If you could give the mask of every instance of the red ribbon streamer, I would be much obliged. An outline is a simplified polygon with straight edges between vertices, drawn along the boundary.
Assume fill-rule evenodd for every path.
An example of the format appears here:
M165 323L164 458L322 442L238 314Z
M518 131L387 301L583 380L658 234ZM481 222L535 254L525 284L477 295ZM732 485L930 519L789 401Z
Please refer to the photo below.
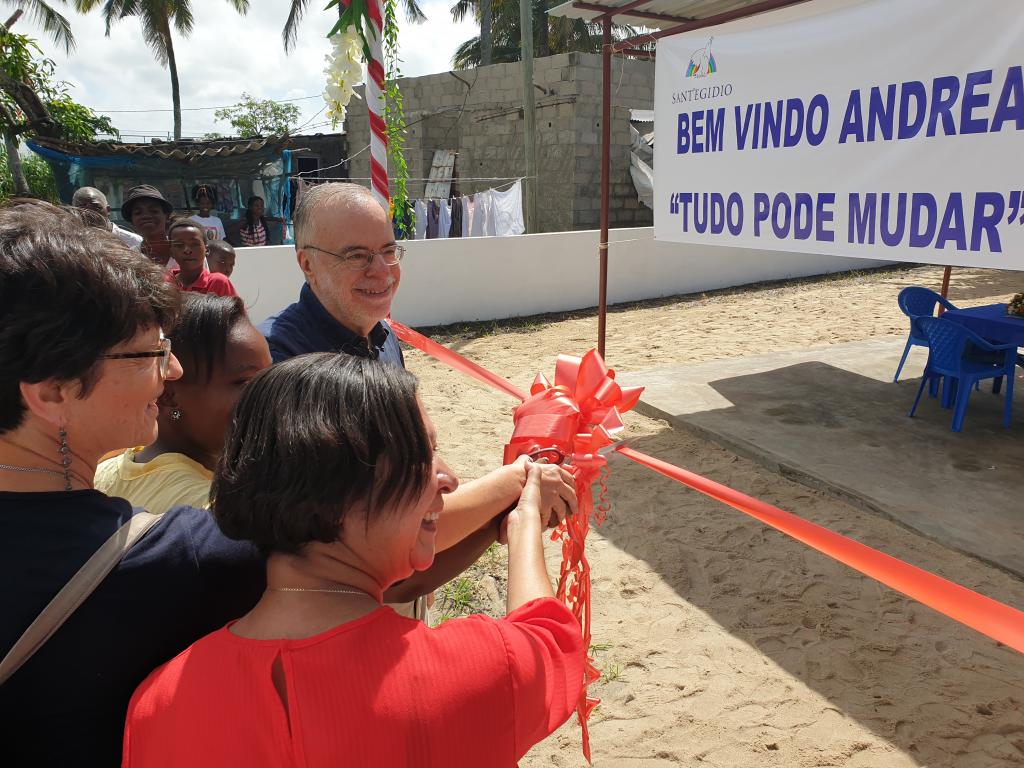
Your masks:
M836 560L1007 646L1024 654L1024 613L1011 607L780 509L701 476L649 456L622 445L617 451L623 456L736 509Z
M620 389L595 351L581 359L560 355L553 387L539 374L528 397L502 378L399 323L390 321L397 337L446 364L524 401L515 414L515 431L505 450L506 464L520 454L552 448L571 458L581 512L554 534L563 540L563 562L559 593L581 621L588 648L590 639L589 567L583 548L593 504L590 489L605 463L596 450L613 442L610 435L622 427L617 413L634 407L643 388ZM883 584L1019 652L1024 653L1024 616L1023 612L728 487L622 445L615 450L627 458L732 507ZM585 686L578 711L583 734L584 754L590 760L587 718L598 701L587 697ZM588 684L597 679L597 672L588 656L586 671ZM603 502L595 511L595 521L602 522L605 509Z
M389 319L388 323L399 339L455 369L494 387L522 401L528 399L525 394L505 379L496 375L427 337L394 320Z
M592 514L598 525L604 521L607 511L602 491L601 502L595 512L592 489L607 461L597 450L614 442L613 435L624 429L620 413L635 407L643 387L621 388L614 380L614 371L607 368L599 354L593 349L582 358L561 355L557 360L554 385L539 373L531 389L531 396L514 411L514 432L504 452L505 464L511 463L520 455L557 450L564 458L564 464L573 474L578 503L578 513L566 519L554 532L553 539L562 543L562 559L557 595L580 622L585 648L591 648L591 592L590 567L584 550ZM600 700L588 696L588 686L600 677L588 650L585 661L584 683L576 709L581 728L584 757L590 762L588 718Z
M562 559L557 597L563 601L580 623L585 648L589 649L591 640L590 621L591 616L590 569L584 548L592 514L600 525L608 512L601 473L607 462L597 451L613 443L613 435L623 430L621 412L634 408L643 391L643 387L621 388L614 380L614 371L607 368L599 354L593 349L582 358L561 355L557 360L554 385L539 373L528 397L504 379L392 319L390 323L398 338L452 367L524 401L513 413L514 431L504 452L504 463L509 464L521 455L556 451L573 474L579 510L555 529L552 538L562 542ZM583 753L589 763L591 757L587 719L600 700L588 696L588 686L600 677L588 650L586 657L584 683L576 709L581 728ZM595 481L600 483L600 503L595 511L592 488Z

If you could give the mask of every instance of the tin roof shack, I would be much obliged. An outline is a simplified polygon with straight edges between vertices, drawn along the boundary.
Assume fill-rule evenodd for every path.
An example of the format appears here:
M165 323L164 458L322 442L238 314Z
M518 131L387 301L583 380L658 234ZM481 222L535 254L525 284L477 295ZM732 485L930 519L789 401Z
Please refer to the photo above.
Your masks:
M325 179L338 180L347 179L349 175L347 159L348 155L348 146L346 133L320 133L309 135L297 135L291 137L291 149L294 153L292 172L307 180L314 181Z
M292 168L291 136L276 136L241 140L157 142L146 144L130 144L110 142L74 143L53 139L37 138L27 143L30 149L47 160L53 170L61 200L69 204L75 189L84 186L93 186L106 194L114 219L119 221L121 203L127 190L136 185L146 183L156 186L179 213L187 215L197 211L192 192L198 184L210 185L216 192L215 213L222 218L229 233L240 224L249 196L262 196L266 205L266 217L282 217L287 225L283 240L290 242L291 193L289 179Z

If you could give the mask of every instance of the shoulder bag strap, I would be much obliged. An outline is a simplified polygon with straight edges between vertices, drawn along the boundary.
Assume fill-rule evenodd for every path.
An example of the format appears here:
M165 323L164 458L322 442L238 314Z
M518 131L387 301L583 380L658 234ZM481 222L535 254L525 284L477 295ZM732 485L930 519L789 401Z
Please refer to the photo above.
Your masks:
M128 551L162 516L145 512L140 512L135 514L114 533L89 559L55 596L26 630L0 662L0 685L7 681L60 627L97 587Z

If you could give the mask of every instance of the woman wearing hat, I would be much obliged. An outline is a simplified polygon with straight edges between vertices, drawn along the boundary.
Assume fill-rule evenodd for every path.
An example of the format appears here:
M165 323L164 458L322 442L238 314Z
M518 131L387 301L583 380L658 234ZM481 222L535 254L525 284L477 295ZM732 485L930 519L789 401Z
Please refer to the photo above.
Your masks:
M168 219L173 211L173 207L154 186L144 184L132 187L125 196L121 209L122 215L143 238L141 251L157 264L166 268L178 266L170 264L171 259L170 242L166 234Z

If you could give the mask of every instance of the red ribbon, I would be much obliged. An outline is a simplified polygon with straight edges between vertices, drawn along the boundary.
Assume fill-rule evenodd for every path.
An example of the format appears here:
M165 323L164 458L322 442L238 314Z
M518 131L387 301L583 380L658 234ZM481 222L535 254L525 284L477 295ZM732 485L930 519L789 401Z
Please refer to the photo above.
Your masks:
M621 445L617 452L630 459L757 519L763 523L860 572L1007 646L1024 654L1024 613L1018 610L787 512L716 482Z
M597 450L614 443L613 436L624 429L620 413L634 408L643 391L643 387L621 388L614 380L614 371L607 368L599 354L593 349L583 357L558 356L553 385L540 373L531 388L531 396L514 411L514 432L504 452L505 464L511 463L520 455L554 451L562 455L566 468L573 472L579 511L557 527L552 538L562 542L562 559L557 597L567 605L581 625L586 655L584 684L576 709L581 728L584 757L590 762L588 719L599 700L588 695L588 686L600 677L590 655L591 581L585 545L592 514L598 525L603 522L608 511L601 472L607 461ZM595 511L592 486L601 480L600 503Z
M590 622L591 616L590 567L584 550L592 514L597 524L603 523L608 510L602 473L607 461L598 451L614 442L613 436L624 429L620 414L635 407L643 391L642 387L621 388L599 354L593 349L583 357L559 356L556 364L554 385L538 373L528 398L507 381L400 323L391 320L390 324L399 339L454 368L524 401L515 411L513 434L504 452L504 461L507 465L523 454L556 454L573 475L578 503L578 513L568 518L554 530L552 539L562 541L562 559L557 597L565 603L580 623L586 654L584 684L576 709L581 728L584 757L590 762L588 719L599 700L588 696L587 687L600 677L589 651L591 640ZM595 508L592 488L596 481L600 487L600 504Z
M559 593L581 621L588 648L590 640L589 567L583 549L591 512L599 524L606 510L600 473L606 462L596 451L612 443L611 435L623 428L617 414L635 407L643 388L618 388L613 373L593 350L582 359L559 356L554 386L538 375L528 399L508 382L412 330L391 321L399 338L445 363L525 401L515 412L515 431L505 451L506 463L519 455L552 449L571 459L581 511L554 534L563 541L563 565ZM1024 612L1018 610L709 479L620 445L616 450L624 456L742 512L832 558L1013 649L1024 654ZM597 701L587 696L585 688L578 708L583 734L585 756L590 760L587 719ZM590 487L595 480L602 486L601 503L595 511ZM586 670L587 684L597 679L597 672L588 656Z

